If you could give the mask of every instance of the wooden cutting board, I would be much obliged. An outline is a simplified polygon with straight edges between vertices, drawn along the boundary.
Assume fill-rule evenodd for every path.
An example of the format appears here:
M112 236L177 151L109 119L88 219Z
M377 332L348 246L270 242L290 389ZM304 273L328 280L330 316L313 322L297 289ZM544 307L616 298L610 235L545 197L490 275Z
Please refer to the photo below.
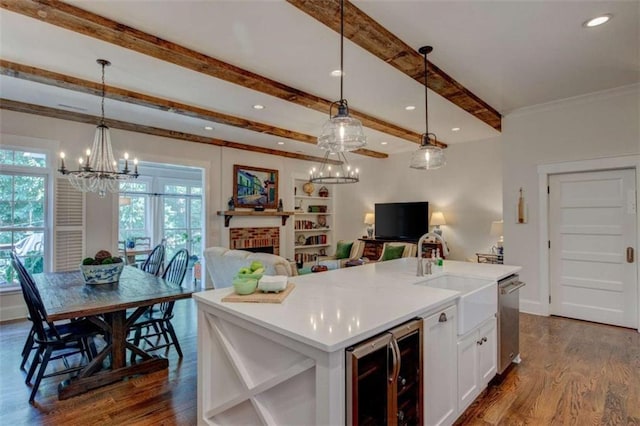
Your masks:
M289 282L286 289L279 293L264 293L259 290L249 295L237 295L235 292L226 296L221 299L222 302L237 302L260 303L280 303L291 293L295 286L295 284Z

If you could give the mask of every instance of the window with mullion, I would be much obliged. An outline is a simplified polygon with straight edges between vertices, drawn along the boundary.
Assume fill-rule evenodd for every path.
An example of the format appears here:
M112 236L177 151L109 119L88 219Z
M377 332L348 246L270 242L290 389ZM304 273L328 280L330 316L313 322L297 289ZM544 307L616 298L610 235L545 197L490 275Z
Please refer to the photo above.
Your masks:
M0 175L0 287L17 285L17 277L10 263L10 251L14 249L22 259L27 269L32 273L44 272L45 259L47 215L47 185L46 154L15 149L0 149L0 164L2 168Z

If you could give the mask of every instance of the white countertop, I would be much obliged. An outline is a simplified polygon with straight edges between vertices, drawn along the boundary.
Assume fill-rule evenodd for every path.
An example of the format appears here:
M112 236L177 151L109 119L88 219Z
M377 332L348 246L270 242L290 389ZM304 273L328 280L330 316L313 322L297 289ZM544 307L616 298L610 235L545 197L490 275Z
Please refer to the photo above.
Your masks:
M198 302L203 303L322 350L330 352L348 347L438 306L454 300L459 296L456 291L412 285L430 278L448 274L498 280L519 271L520 267L490 264L478 264L465 262L445 261L443 272L423 277L416 277L416 258L404 258L395 260L289 278L297 286L281 304L248 303L234 303L220 302L223 297L233 292L233 288L206 291L192 295Z

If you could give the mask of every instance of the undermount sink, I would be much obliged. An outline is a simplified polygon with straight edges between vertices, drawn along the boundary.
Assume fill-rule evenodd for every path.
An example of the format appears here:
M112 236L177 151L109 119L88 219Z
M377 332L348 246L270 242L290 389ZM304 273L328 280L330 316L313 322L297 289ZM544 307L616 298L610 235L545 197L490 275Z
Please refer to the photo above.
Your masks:
M454 290L460 292L460 296L457 300L458 318L458 334L463 335L470 331L488 318L494 316L497 312L497 283L491 280L463 277L452 275L445 275L427 279L417 284L436 288Z

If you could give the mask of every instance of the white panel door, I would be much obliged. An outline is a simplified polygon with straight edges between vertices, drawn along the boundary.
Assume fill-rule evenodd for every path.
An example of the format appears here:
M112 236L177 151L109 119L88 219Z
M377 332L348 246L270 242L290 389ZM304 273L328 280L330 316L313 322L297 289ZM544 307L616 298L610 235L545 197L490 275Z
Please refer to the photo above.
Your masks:
M637 271L635 262L636 236L636 202L635 171L631 169L554 175L550 176L549 220L550 228L550 276L551 314L591 321L636 328L638 319L638 294ZM633 262L627 259L627 249L634 251Z

